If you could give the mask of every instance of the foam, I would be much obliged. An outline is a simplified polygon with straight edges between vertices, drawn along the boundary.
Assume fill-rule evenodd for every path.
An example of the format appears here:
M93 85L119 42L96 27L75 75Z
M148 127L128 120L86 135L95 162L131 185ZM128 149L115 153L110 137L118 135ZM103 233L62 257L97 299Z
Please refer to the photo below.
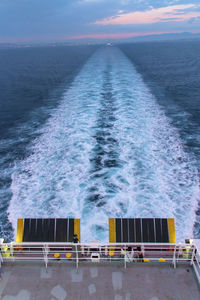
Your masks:
M108 239L108 217L175 217L178 239L181 240L185 237L191 237L195 218L195 209L199 195L198 174L193 157L186 153L177 131L170 125L170 121L159 106L140 76L127 58L119 50L109 47L97 51L84 67L76 78L71 87L64 95L59 107L51 111L51 116L44 126L40 129L40 137L36 139L30 149L32 154L25 160L17 163L13 171L11 189L13 194L9 208L9 217L14 227L16 227L16 218L25 217L81 217L82 240L99 239L103 241ZM114 164L108 168L108 164Z

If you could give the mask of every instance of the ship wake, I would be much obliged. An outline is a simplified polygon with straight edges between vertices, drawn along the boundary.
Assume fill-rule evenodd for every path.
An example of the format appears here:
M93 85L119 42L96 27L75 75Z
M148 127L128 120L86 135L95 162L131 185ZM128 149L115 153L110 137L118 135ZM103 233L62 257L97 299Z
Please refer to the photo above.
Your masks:
M12 177L12 197L9 208L9 217L15 228L17 217L81 217L82 240L87 241L93 239L108 240L108 217L175 217L178 238L182 240L185 236L192 236L193 225L195 218L195 211L199 193L198 173L195 164L194 158L187 153L176 129L171 126L169 120L144 82L141 76L121 51L113 47L100 48L88 61L74 81L69 90L64 94L59 106L51 111L51 115L46 123L40 130L40 135L31 146L31 156L16 164Z

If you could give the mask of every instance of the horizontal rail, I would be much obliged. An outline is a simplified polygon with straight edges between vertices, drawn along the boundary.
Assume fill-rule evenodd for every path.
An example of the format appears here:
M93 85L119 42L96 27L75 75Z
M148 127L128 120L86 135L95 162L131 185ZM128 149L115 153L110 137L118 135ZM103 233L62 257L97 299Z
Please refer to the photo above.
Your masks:
M175 268L178 263L186 263L192 265L198 280L200 283L200 255L196 246L192 244L178 243L174 244L170 243L102 243L95 242L87 243L58 243L60 242L52 243L26 242L20 243L13 242L9 243L0 243L1 251L0 258L1 262L5 263L11 261L44 261L46 268L49 262L57 261L70 262L74 262L78 269L79 263L86 262L92 262L96 263L105 262L112 263L121 261L126 269L127 264L134 263L162 263L171 263Z

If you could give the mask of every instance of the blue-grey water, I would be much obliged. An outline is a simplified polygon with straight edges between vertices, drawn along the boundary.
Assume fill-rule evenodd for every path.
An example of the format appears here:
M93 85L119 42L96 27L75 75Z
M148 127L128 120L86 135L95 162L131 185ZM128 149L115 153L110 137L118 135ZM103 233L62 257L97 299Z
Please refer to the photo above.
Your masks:
M198 79L200 78L200 42L166 43L122 45L118 47L62 47L50 48L6 49L0 50L0 85L1 97L0 101L1 131L0 147L1 179L0 207L1 219L1 235L11 239L16 227L16 219L20 217L80 217L82 240L99 239L103 241L108 240L108 217L175 217L178 239L199 235L198 205L199 201L199 169L200 165L199 148L200 139L199 132L200 119L198 117L200 86Z

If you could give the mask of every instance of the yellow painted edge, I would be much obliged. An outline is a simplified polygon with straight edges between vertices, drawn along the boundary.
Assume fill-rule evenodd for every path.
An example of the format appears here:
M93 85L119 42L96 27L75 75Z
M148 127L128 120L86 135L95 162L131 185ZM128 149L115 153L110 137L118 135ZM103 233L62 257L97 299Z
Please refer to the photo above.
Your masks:
M23 230L24 220L22 219L18 219L17 222L17 230L16 241L17 243L22 242L23 242Z
M158 259L159 262L166 262L166 259L162 258Z
M169 243L176 243L176 238L175 227L175 223L174 218L168 218L168 227L169 239Z
M80 219L74 219L74 234L76 234L80 243L81 240L80 231Z
M150 259L144 259L144 262L150 262Z
M109 241L110 243L114 243L116 242L115 235L115 219L113 218L109 218Z

